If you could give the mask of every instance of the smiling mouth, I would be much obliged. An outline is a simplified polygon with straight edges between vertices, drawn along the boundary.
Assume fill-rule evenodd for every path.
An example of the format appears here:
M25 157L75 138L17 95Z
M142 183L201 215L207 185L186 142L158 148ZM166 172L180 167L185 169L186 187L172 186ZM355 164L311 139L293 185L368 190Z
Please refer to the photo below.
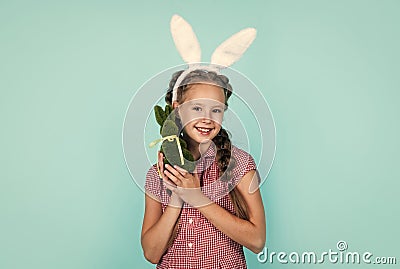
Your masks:
M205 136L209 135L214 128L207 128L199 127L195 127L195 128L201 135L205 135Z

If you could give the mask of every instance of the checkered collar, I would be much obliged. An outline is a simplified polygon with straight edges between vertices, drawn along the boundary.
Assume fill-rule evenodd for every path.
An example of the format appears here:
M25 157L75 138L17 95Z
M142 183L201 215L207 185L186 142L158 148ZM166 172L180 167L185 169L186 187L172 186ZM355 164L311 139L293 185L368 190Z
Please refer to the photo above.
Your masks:
M206 151L202 156L201 159L203 158L207 160L211 159L215 159L216 155L216 147L214 143L210 143L210 145Z
M207 150L203 154L199 160L197 160L197 166L199 166L200 170L203 170L210 166L216 159L216 148L214 144L212 143L210 143L210 145Z

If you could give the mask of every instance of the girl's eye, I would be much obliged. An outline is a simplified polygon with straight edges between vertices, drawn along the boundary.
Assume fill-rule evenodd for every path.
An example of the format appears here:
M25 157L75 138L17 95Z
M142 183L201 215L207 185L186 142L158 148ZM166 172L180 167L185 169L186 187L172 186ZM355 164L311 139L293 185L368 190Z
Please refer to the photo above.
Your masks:
M217 108L215 109L213 109L212 112L215 113L220 113L223 111L221 109Z
M192 108L194 111L200 111L203 109L201 107L197 106L196 106Z

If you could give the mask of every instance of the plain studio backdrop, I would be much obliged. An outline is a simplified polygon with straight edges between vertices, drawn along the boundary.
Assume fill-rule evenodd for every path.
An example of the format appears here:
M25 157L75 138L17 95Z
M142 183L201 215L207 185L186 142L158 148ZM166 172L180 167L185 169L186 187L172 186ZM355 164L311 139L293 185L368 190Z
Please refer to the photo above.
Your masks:
M400 59L400 5L399 1L310 1L16 1L0 2L0 108L1 114L0 164L0 268L154 268L143 257L140 242L140 232L144 209L144 195L132 179L125 163L122 146L122 127L126 110L133 95L149 78L166 69L183 63L169 33L169 20L177 12L191 23L197 34L206 61L218 44L240 29L250 26L258 28L258 37L244 56L234 67L253 81L268 102L276 124L276 155L271 171L261 189L267 216L267 246L269 251L300 252L337 250L336 244L340 239L347 242L349 251L370 252L375 256L395 256L399 254L399 150L400 80L398 75ZM245 250L249 268L311 268L308 264L259 263L257 255ZM332 268L332 264L326 262L312 267ZM369 268L393 266L369 265ZM334 267L353 267L338 264Z

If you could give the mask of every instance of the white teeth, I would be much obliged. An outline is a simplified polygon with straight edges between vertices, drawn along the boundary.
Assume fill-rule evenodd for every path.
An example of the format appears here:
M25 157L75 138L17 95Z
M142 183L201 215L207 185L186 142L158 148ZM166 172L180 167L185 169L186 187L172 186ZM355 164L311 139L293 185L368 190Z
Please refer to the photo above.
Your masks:
M204 128L203 128L195 127L202 132L208 132L212 129Z

